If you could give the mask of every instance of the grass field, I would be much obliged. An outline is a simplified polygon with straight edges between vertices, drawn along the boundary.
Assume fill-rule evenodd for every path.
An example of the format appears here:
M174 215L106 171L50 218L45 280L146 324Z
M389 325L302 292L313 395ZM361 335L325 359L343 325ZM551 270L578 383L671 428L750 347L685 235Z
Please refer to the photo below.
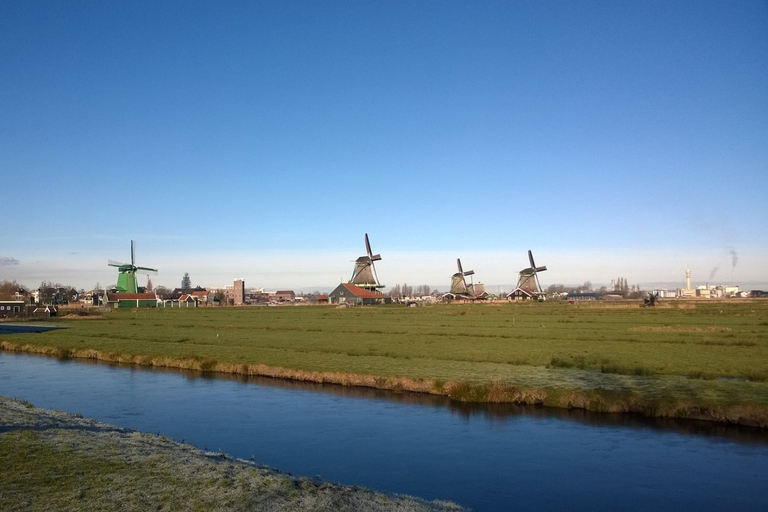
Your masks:
M4 349L49 353L61 357L82 357L142 364L273 376L447 394L459 400L486 401L510 401L611 411L632 411L661 416L695 417L768 426L768 301L667 301L654 308L640 308L637 303L599 303L570 305L563 302L515 304L440 305L417 308L397 306L338 308L328 306L118 310L96 317L55 319L69 328L36 334L7 334L0 340Z

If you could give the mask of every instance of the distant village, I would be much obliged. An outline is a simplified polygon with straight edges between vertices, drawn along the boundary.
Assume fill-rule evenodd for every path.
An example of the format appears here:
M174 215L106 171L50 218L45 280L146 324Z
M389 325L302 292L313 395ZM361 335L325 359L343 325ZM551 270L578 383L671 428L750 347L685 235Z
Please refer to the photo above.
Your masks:
M247 306L323 305L345 306L383 304L401 304L409 306L455 302L515 302L539 300L590 301L605 301L638 300L651 293L662 299L768 298L768 292L760 290L742 291L738 286L722 285L701 285L692 287L688 278L687 286L671 290L663 289L644 292L636 285L628 285L623 277L613 280L610 285L594 290L589 282L573 287L555 284L537 293L518 287L508 293L489 293L484 290L477 296L467 295L461 285L452 287L454 291L442 292L427 285L395 285L386 293L360 287L352 283L340 283L331 293L297 293L292 290L269 291L262 288L247 288L244 279L234 279L232 285L210 288L191 286L189 276L185 274L180 287L171 289L163 286L153 287L149 278L145 287L138 287L137 293L118 293L115 288L76 289L58 284L44 283L38 288L31 290L14 282L0 282L0 318L56 315L59 306L89 308L93 307L124 308L148 307L169 308ZM483 287L469 283L467 289L477 291Z
M468 303L497 301L514 302L561 300L568 302L642 300L642 305L651 306L664 299L710 299L768 297L768 292L760 290L743 291L734 285L691 285L691 269L686 269L685 287L644 291L637 285L629 285L625 278L620 277L595 290L590 282L574 287L557 284L542 288L537 274L547 270L547 266L536 266L532 251L528 251L529 266L519 271L517 285L509 292L490 293L481 282L474 283L474 270L465 270L459 258L456 262L457 270L450 278L450 291L442 292L425 285L413 287L406 284L393 286L385 293L376 273L375 262L382 260L381 254L373 254L367 233L365 239L366 254L356 259L352 275L348 282L339 284L329 293L297 293L292 290L267 291L262 288L247 288L244 279L235 278L232 284L221 288L193 286L189 275L185 273L178 288L153 287L150 276L157 274L157 269L135 265L134 242L131 240L131 263L122 263L110 260L108 265L118 270L117 284L103 288L98 285L90 290L76 290L72 287L43 282L40 287L31 290L13 281L0 281L0 318L56 315L60 306L87 308L168 308L302 305L335 305L339 307L384 304L402 304L415 308L425 304L460 302ZM147 274L146 286L139 286L137 274Z

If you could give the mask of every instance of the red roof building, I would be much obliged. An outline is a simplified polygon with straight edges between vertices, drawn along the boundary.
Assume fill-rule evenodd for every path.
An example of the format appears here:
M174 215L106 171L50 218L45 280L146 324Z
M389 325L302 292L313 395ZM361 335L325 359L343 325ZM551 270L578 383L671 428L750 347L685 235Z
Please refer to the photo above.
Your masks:
M332 304L358 304L362 305L379 304L386 302L386 296L380 292L362 288L350 283L342 283L328 295L329 299Z

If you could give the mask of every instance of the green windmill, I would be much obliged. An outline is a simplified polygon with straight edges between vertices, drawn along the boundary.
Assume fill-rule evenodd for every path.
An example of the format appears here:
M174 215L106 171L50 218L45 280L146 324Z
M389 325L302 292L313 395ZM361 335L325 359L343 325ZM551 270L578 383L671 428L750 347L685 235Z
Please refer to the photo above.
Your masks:
M118 293L137 293L138 289L136 277L136 272L149 275L156 275L158 270L146 267L140 267L135 265L135 242L131 239L131 263L122 263L111 260L108 261L108 266L117 267L119 273L116 288Z

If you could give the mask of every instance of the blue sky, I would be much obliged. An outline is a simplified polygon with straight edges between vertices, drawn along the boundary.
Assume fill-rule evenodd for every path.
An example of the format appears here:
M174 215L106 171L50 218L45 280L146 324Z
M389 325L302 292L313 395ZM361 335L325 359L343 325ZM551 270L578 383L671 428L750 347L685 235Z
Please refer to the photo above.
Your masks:
M196 285L221 286L243 276L248 287L324 289L350 278L354 259L364 253L364 232L383 257L376 270L385 286L406 282L447 289L457 256L488 286L513 286L530 250L549 270L540 276L542 284L608 283L619 275L634 283L683 283L686 265L691 267L694 283L713 282L768 287L768 8L765 1L706 2L518 2L361 2L357 1L85 2L28 1L0 4L0 175L7 221L0 224L0 279L14 279L31 287L46 279L85 288L117 281L106 259L129 260L130 239L137 240L137 263L159 268L154 285L178 286L185 271Z

